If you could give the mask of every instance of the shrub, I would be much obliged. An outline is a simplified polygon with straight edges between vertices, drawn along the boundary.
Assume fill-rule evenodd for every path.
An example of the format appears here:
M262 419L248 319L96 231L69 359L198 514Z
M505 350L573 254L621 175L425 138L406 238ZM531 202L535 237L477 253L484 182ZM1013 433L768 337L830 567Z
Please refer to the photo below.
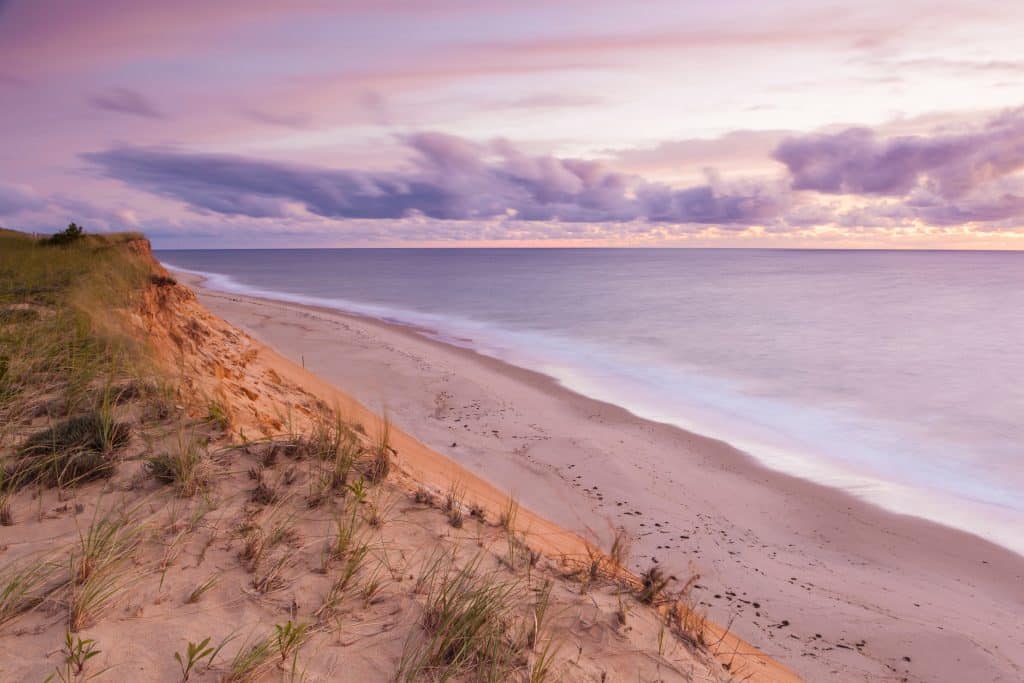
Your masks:
M82 238L85 230L72 221L64 231L58 232L50 237L43 240L43 244L54 246L62 246L71 244Z
M177 280L172 277L164 275L155 274L150 276L150 282L157 287L170 287L177 284Z

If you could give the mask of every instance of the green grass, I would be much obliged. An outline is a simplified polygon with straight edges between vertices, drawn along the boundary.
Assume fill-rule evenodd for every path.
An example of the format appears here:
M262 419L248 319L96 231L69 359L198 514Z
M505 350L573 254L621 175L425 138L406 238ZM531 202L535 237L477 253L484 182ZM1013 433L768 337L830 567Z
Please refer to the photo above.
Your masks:
M222 683L247 683L256 679L273 667L274 662L273 656L278 649L274 634L264 638L245 642L228 664L228 670L222 679Z
M116 399L110 388L153 374L148 351L128 334L125 315L148 282L153 266L124 245L140 235L83 236L64 246L49 246L20 233L5 231L0 232L0 447L16 454L13 466L9 460L4 467L28 468L27 477L40 473L39 461L51 460L41 469L46 483L60 485L94 474L106 475L106 460L97 454L107 454L126 439L126 427L112 417ZM40 417L46 418L48 429L40 434L31 434Z
M151 260L131 242L143 238L137 234L75 236L56 245L20 233L0 230L0 526L11 526L22 517L14 510L15 492L28 486L67 488L114 476L124 447L128 445L136 429L134 413L143 411L143 422L152 402L159 420L178 414L179 409L151 350L132 329L130 315L157 273ZM182 479L186 493L200 481L191 468Z

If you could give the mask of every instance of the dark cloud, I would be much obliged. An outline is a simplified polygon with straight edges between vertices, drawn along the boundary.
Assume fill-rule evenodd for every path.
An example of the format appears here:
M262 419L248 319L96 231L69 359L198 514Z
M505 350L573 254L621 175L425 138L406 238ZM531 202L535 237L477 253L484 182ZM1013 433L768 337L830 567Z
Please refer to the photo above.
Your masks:
M258 219L316 217L331 219L420 219L500 222L504 229L515 223L561 225L562 236L582 235L590 225L705 225L738 230L760 225L777 232L821 225L864 228L923 225L944 226L984 223L994 230L1024 218L1024 181L1014 174L1024 167L1024 109L999 114L977 128L886 138L867 128L853 128L837 133L787 137L772 154L789 172L775 181L724 182L708 171L703 182L680 187L647 180L642 175L620 171L599 160L526 154L505 139L481 143L445 134L425 132L399 138L411 154L404 169L387 172L324 168L220 154L202 154L159 148L125 146L83 155L105 175L150 193L180 200L197 212ZM768 131L760 135L744 132L710 141L711 150L692 140L644 151L652 158L633 159L650 164L674 158L692 160L723 149L740 149L752 139L764 144L779 133Z
M436 219L461 220L509 217L522 221L619 222L642 220L658 222L745 225L773 220L786 206L785 191L768 186L734 187L710 179L707 184L679 189L612 170L599 161L525 155L505 140L482 144L440 133L419 133L402 138L413 154L410 167L402 171L378 173L312 167L226 155L189 153L157 148L123 147L82 155L106 175L148 192L180 200L200 211L259 218L288 215L296 204L317 215L332 218L392 219L420 215Z
M163 118L163 114L147 98L137 91L126 88L116 88L92 95L88 99L90 104L99 109L136 116L156 119Z
M781 142L772 155L785 165L792 176L793 189L839 194L904 196L919 187L947 200L962 198L978 187L1024 168L1024 108L1000 114L978 130L929 136L909 136L881 139L869 128L852 128L838 133L790 137Z

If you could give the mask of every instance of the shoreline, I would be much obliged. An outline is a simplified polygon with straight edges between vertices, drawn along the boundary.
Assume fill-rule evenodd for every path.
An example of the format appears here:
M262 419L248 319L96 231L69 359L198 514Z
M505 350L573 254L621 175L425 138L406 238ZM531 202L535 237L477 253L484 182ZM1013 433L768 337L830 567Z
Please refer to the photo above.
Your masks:
M661 415L655 406L609 396L609 387L592 382L593 377L576 372L572 367L557 366L562 372L533 368L546 365L543 358L522 353L529 348L529 339L515 339L515 343L494 340L495 332L485 326L478 331L486 341L473 335L472 322L458 317L449 319L437 314L423 314L376 304L343 300L330 300L262 289L240 283L229 275L168 266L211 291L301 307L348 316L412 332L415 337L468 351L483 361L494 360L510 371L532 373L574 396L623 409L634 418L679 429L688 434L727 445L766 469L850 495L861 501L896 515L913 517L972 535L993 543L1024 558L1024 534L1018 533L1024 517L996 502L982 500L949 491L899 481L844 463L841 459L816 456L804 448L784 446L784 440L769 442L752 435L744 425L743 415L758 415L757 406L747 405L743 411L732 411L729 425L720 423L715 426L683 414ZM681 408L697 415L706 410L706 405ZM690 392L698 394L703 391L699 384L689 387ZM825 449L842 442L833 435ZM950 473L945 480L952 481L957 479ZM455 329L444 329L446 321Z
M198 288L208 308L367 404L381 403L401 428L498 487L518 494L523 504L569 530L606 540L609 528L624 526L636 540L633 556L638 567L655 560L679 574L693 566L703 574L701 594L714 622L731 625L740 636L812 680L841 671L846 678L901 676L926 680L960 671L976 680L1021 675L1024 665L1024 635L1014 616L1024 607L1024 558L979 537L915 517L893 513L844 492L773 470L726 443L632 415L626 409L579 395L548 376L430 338L409 327L332 310ZM357 363L337 363L338 358L355 358Z

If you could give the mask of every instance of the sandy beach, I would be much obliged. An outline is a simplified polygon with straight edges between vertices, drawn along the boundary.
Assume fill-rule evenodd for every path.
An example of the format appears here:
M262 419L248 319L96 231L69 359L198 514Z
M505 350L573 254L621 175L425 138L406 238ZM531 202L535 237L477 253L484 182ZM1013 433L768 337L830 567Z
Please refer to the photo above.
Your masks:
M569 392L548 377L427 338L411 329L333 311L209 291L198 287L201 301L211 310L374 409L385 411L399 427L499 488L514 493L524 505L560 525L605 544L615 528L624 528L633 537L632 560L637 569L656 561L681 578L699 572L698 591L712 618L811 680L1021 680L1024 667L1024 558L980 538L915 518L891 514L850 495L766 469L728 444L635 417L620 408ZM201 284L195 277L182 276L192 286Z

